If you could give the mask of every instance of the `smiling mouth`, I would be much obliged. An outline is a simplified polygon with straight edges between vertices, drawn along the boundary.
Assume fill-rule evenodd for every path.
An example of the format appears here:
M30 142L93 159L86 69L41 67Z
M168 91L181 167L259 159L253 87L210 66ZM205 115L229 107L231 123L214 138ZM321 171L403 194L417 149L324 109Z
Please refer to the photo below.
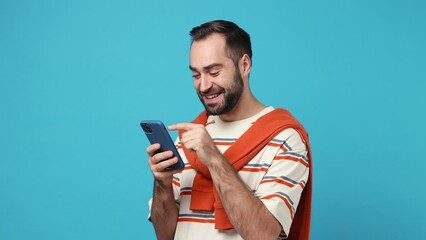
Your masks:
M214 94L204 95L205 98L211 100L209 99L213 99L219 96L221 93L218 93Z
M218 104L221 100L220 101L222 94L223 96L223 92L215 92L217 93L207 94L203 94L203 100L204 104L211 106Z

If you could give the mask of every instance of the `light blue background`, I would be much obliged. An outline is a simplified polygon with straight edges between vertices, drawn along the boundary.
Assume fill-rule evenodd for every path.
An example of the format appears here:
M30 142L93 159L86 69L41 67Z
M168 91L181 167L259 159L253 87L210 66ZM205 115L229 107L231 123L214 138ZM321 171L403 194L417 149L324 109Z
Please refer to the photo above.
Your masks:
M193 89L191 75L188 69L189 31L192 27L212 19L228 19L236 22L251 34L254 52L251 85L256 96L265 104L289 109L305 126L310 134L314 160L314 190L312 239L425 239L425 173L426 73L426 6L425 1L366 0L350 1L182 1L46 1L0 0L0 239L155 239L153 229L147 220L148 208L147 202L151 195L152 177L146 162L145 149L148 143L138 125L140 119L161 119L167 124L192 120L202 109Z

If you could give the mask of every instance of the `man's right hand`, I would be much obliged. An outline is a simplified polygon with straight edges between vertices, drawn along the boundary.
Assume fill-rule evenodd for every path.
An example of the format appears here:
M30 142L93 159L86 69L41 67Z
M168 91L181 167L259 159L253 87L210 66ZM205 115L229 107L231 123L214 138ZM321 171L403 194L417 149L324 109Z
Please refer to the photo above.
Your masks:
M181 170L169 170L170 166L178 162L178 158L173 156L173 152L171 151L156 153L160 148L160 144L154 144L149 146L146 150L149 157L149 165L155 179L154 187L154 191L151 212L151 220L153 223L156 233L158 239L173 239L176 227L178 215L178 209L174 198L172 181L173 179L173 174L177 173Z
M148 162L151 170L154 176L155 180L163 186L166 186L171 184L173 178L173 174L177 173L182 170L176 169L178 170L170 170L169 167L178 162L178 158L173 156L173 151L167 151L158 153L154 153L160 149L160 144L156 143L149 146L146 150L149 157L149 161Z

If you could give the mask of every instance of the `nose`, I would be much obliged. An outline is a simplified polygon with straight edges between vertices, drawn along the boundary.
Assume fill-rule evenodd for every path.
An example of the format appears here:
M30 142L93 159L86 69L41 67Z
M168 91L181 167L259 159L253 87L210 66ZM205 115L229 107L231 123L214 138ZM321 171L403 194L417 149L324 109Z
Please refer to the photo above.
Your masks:
M203 75L200 78L200 84L199 88L200 92L206 92L212 87L212 83L208 77L209 76Z

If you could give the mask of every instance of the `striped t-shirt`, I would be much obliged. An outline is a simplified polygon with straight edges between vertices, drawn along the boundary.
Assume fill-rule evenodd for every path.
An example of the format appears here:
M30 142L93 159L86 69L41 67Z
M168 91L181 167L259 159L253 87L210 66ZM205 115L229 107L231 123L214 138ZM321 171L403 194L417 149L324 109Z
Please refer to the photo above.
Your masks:
M262 202L281 224L283 228L280 238L284 237L288 233L298 205L302 191L308 179L309 167L307 156L307 149L302 138L295 129L286 129L272 139L268 145L262 150L238 172L241 179ZM175 175L173 179L174 195L179 208L175 239L242 239L236 230L216 230L214 222L214 212L190 211L190 207L192 185L196 172L187 161L178 138L177 143L178 150L184 161L185 167L183 171ZM220 152L224 153L258 118L274 109L269 106L256 115L246 119L232 122L224 122L217 116L209 116L206 124L206 128Z

